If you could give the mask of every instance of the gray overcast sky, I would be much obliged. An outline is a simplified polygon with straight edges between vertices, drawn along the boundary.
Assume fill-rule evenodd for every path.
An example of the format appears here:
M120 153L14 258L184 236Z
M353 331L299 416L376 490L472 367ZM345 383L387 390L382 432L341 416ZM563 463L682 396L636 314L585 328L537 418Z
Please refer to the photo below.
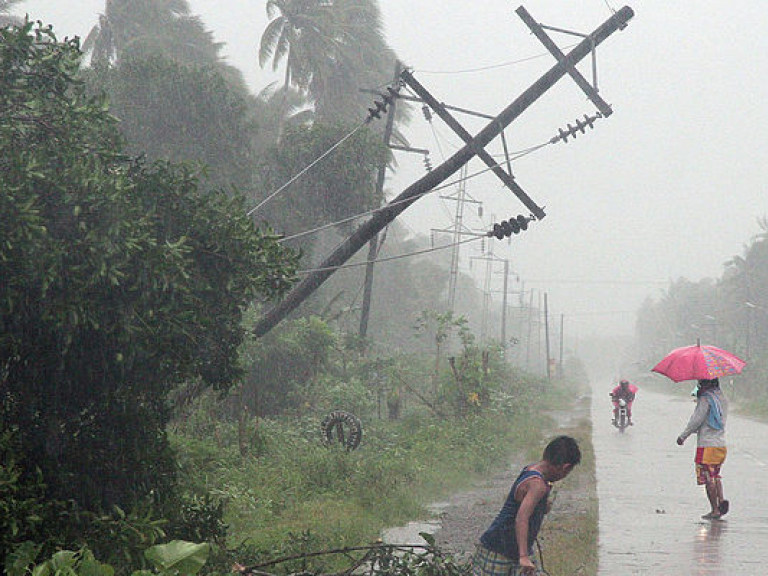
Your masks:
M737 254L759 229L757 219L766 215L768 96L768 11L763 0L701 1L640 0L627 3L636 13L626 30L614 34L597 49L599 93L613 106L613 116L596 122L594 130L564 144L550 145L517 161L513 167L518 182L548 215L510 243L494 241L494 257L509 258L526 289L547 290L552 315L565 314L567 335L585 336L606 331L632 332L635 310L646 295L659 296L667 281L684 276L693 281L721 275L723 262ZM495 115L553 65L553 60L514 12L520 0L380 0L388 42L421 83L441 102ZM190 5L225 46L229 62L242 70L255 92L279 77L258 68L256 49L267 20L262 0L190 0ZM509 127L506 133L511 151L547 142L560 128L596 110L571 80L566 77ZM591 32L623 4L602 0L534 0L522 4L542 24L583 33ZM16 9L53 25L59 36L88 34L105 0L29 0ZM493 176L484 175L467 182L467 193L484 204L484 218L468 218L468 225L478 229L526 210ZM414 147L429 148L434 166L457 150L459 140L436 118L432 129L420 115L404 130ZM402 215L409 228L422 234L449 226L453 204L433 197L419 201ZM423 174L422 158L398 154L399 170L387 183L392 197ZM579 38L550 31L563 50ZM473 245L462 253L463 269L480 249ZM477 132L485 123L461 117L470 132ZM468 172L479 172L485 165L473 160ZM591 79L589 61L579 67ZM490 152L501 152L500 142L493 142Z

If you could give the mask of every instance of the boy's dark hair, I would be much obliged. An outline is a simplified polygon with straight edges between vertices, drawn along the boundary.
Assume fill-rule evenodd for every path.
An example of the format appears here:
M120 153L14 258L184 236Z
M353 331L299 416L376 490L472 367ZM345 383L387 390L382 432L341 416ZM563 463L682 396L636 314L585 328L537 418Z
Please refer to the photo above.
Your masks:
M579 464L581 460L581 453L576 440L571 437L562 435L555 438L546 446L543 455L543 459L555 465L559 465L567 463L575 465Z

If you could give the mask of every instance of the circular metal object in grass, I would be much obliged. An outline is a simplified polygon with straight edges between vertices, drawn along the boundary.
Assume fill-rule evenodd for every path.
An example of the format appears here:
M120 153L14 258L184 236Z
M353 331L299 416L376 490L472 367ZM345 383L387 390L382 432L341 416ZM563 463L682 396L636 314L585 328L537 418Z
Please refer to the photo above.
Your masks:
M358 447L362 438L362 425L360 420L353 414L343 411L333 411L322 421L321 426L323 443L328 446L335 444L340 444L348 450L353 450Z

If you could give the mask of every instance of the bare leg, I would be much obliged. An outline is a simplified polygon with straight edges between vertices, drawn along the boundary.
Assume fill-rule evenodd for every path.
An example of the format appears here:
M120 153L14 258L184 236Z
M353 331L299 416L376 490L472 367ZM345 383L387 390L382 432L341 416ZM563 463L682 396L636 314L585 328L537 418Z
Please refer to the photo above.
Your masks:
M722 483L720 478L716 478L715 481L718 500L718 509L721 516L726 514L729 509L729 502L724 499Z
M718 479L708 478L705 487L707 496L711 506L711 512L707 516L710 518L719 518L721 515L719 508L722 497L722 486Z
M717 495L718 505L723 499L723 491L722 484L721 480L718 478L716 479L715 480L715 486Z

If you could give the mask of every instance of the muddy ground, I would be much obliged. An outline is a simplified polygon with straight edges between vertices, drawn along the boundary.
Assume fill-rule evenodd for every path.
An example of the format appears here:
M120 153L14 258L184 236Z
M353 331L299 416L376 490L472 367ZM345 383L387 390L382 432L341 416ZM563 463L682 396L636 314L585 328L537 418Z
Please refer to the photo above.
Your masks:
M466 559L471 555L479 537L497 514L507 496L511 486L522 467L530 462L523 454L509 456L509 468L490 477L470 490L455 494L442 506L439 514L440 528L434 533L438 547L450 552L460 559ZM545 520L539 537L546 558L547 541L560 524L559 520L587 514L590 494L594 494L594 473L584 474L573 474L562 482L555 485L552 495L553 501L552 510ZM569 429L590 416L590 397L582 397L577 400L573 411L549 414L553 420L552 436L569 433Z

